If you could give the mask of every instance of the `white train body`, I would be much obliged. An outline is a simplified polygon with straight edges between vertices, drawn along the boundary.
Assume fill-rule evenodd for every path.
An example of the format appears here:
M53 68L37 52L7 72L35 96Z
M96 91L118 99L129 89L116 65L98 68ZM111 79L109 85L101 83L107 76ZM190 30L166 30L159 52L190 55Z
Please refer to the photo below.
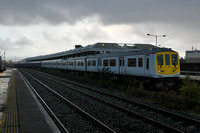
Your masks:
M41 63L41 67L45 68L49 68L62 69L79 71L96 72L100 72L105 68L109 68L112 73L117 74L132 75L136 76L151 77L155 78L170 77L179 77L180 73L179 61L178 57L178 53L169 49L157 49L153 50L140 50L127 53L115 53L107 54L95 55L91 56L77 57L65 59L52 60L42 61Z

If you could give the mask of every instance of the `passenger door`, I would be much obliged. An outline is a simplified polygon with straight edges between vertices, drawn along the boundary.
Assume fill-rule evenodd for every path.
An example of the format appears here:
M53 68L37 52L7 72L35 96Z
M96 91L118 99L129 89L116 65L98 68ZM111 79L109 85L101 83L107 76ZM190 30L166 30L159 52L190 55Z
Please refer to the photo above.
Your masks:
M149 62L150 64L149 57L150 56L146 56L145 59L145 76L149 76L150 74L150 65Z
M170 63L171 65L170 60L171 58L169 53L165 53L164 57L165 59L165 67L164 65L165 69L163 70L165 70L164 74L170 74L171 70L172 69Z
M119 60L119 74L125 74L125 61L124 57L120 57Z

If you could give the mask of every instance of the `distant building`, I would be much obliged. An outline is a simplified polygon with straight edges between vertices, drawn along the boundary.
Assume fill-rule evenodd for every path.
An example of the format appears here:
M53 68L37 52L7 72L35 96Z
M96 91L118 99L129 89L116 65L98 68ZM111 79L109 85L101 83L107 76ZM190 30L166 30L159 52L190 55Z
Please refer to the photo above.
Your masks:
M190 50L186 51L185 55L186 55L185 59L186 63L200 63L200 50Z

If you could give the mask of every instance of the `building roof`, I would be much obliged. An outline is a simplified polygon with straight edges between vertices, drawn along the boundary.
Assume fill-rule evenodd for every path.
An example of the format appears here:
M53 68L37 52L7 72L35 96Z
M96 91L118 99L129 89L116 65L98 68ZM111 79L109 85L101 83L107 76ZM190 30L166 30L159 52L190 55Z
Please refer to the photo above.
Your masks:
M107 54L108 53L103 54L99 54L86 56L82 57L84 56L80 57L76 57L76 59L89 58L104 57L113 57L120 56L118 57L123 56L121 57L125 56L140 55L148 55L155 54L161 52L177 52L169 48L157 48L155 49L138 49L133 51L117 52L117 53L115 52ZM72 59L74 59L73 57Z
M200 50L186 50L188 51L184 51L187 53L200 53Z
M72 57L81 56L92 55L106 53L114 53L127 52L134 51L140 49L151 49L156 48L156 47L150 44L137 44L119 43L107 43L99 42L97 43L83 47L80 45L75 45L78 46L76 49L73 49L56 53L45 55L33 57L30 57L23 60L30 62L28 61L36 61L52 59L64 58L68 58Z
M149 44L134 44L133 48L134 46L134 49L155 49L156 47L156 46Z

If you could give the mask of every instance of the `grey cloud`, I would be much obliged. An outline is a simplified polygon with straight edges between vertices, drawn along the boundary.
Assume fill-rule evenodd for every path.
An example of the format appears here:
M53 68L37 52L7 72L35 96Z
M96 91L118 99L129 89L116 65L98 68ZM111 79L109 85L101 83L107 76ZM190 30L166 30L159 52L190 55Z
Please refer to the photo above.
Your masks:
M21 37L13 43L16 45L19 46L28 46L33 44L31 40L25 37Z
M5 40L0 39L0 46L2 50L19 49L23 50L26 46L29 46L33 44L33 42L27 38L25 37L20 37L20 38L14 41L9 39L3 39Z
M0 51L6 51L6 60L12 59L13 60L20 60L26 57L25 55L33 55L32 51L30 51L34 48L32 47L34 42L34 41L31 40L24 36L22 37L21 37L16 40L6 39L1 39L0 37Z
M5 0L1 3L0 8L1 13L0 16L0 23L5 24L26 24L39 23L42 21L50 23L57 24L64 22L70 23L74 23L82 18L94 15L98 15L104 24L123 23L133 23L148 22L177 23L194 22L199 21L200 17L198 14L199 10L200 0L170 0L166 1L156 0L110 0L58 0L55 1L51 0L19 0L15 1L11 0Z
M91 30L85 29L77 29L73 27L76 26L77 22L85 18L90 17L97 16L100 20L101 27L116 24L127 24L134 27L130 34L135 35L140 37L142 41L147 40L148 43L155 42L155 38L145 38L144 33L161 34L166 34L169 36L164 39L159 38L159 43L165 42L170 42L169 47L177 47L177 50L181 49L182 51L186 50L192 46L199 48L200 39L199 38L200 16L199 14L200 10L200 1L198 0L124 0L55 0L2 0L0 4L0 25L17 26L15 25L25 26L34 24L47 23L54 25L58 25L61 23L68 23L73 25L71 30L72 34L73 35L66 33L66 37L56 38L51 37L51 34L44 34L43 37L47 42L49 41L62 44L62 41L66 42L66 45L73 44L76 42L81 44L85 42L94 42L109 38L109 34L104 33L103 29L94 26ZM10 49L14 48L18 49L32 45L35 42L25 37L22 37L15 41L7 39L4 40L0 39L0 47L3 49Z

